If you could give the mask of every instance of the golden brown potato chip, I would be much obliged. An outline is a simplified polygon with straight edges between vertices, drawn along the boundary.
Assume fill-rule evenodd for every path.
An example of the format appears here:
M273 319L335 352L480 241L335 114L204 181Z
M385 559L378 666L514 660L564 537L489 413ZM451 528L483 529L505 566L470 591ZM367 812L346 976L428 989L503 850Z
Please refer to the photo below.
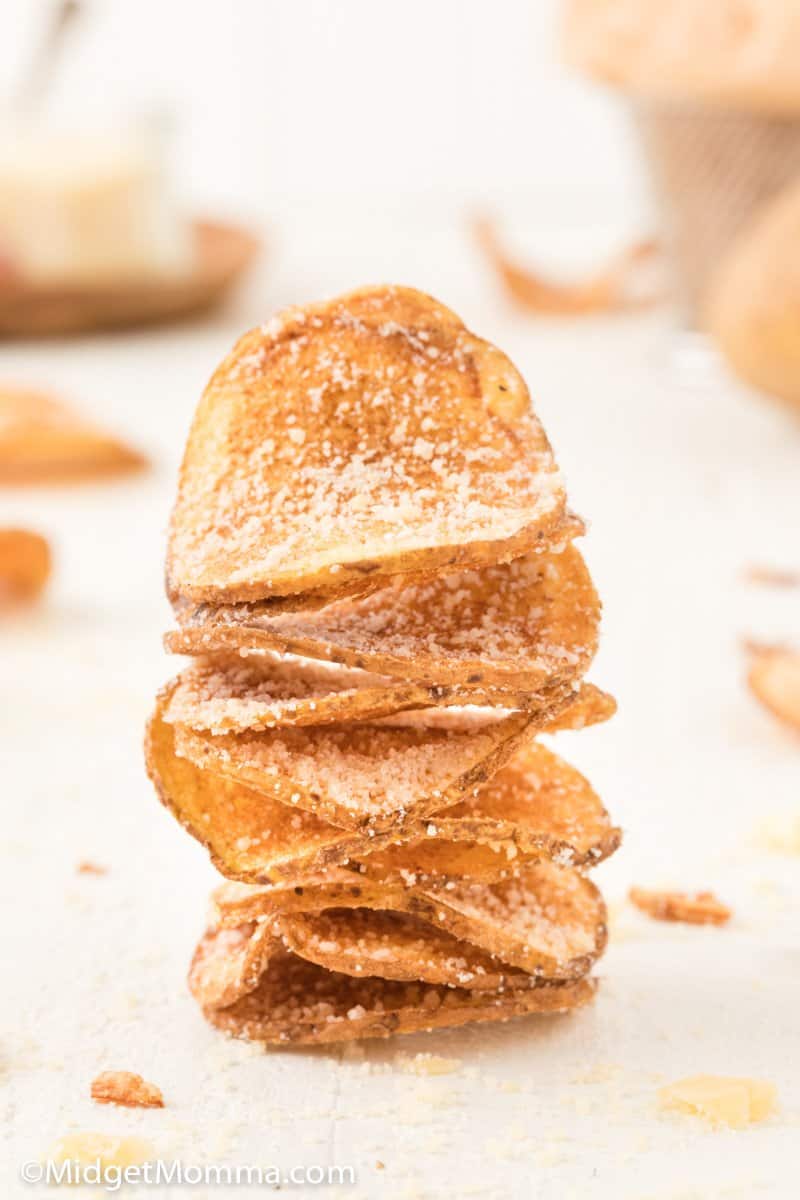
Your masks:
M384 883L363 878L358 887L348 891L340 869L296 889L285 885L269 885L244 891L241 885L224 885L214 894L215 920L227 926L255 921L268 921L277 934L282 933L284 914L317 913L335 908L407 913L478 948L506 963L543 978L569 979L585 974L606 945L606 909L596 887L580 873L544 861L525 865L515 878L494 883L465 882L432 889L425 883ZM291 949L301 952L295 943Z
M193 601L172 589L167 590L174 612L181 626L202 626L203 622L219 608L230 609L233 617L237 614L264 617L315 611L339 600L363 597L383 588L387 583L387 576L377 575L366 575L337 582L335 576L322 588L282 595L275 595L250 601L218 603ZM546 542L538 543L530 553L542 553L563 547L576 538L586 534L586 523L574 512L566 510ZM424 568L403 572L402 577L408 585L423 585L445 574L463 570L459 563L433 568ZM239 649L231 634L230 644ZM174 632L170 636L177 637L178 633Z
M548 857L575 865L593 864L613 852L621 838L589 784L579 773L541 745L524 746L510 763L491 776L476 794L424 821L407 821L402 828L367 834L339 828L313 814L200 768L175 754L173 729L156 713L147 728L147 768L163 803L208 850L216 867L230 878L253 883L282 880L294 885L327 868L348 863L380 878L421 876L439 883L466 878L489 880L503 878L527 860Z
M8 528L0 530L0 606L31 601L39 595L49 577L51 569L51 555L48 541L39 534L23 529Z
M531 410L525 382L504 354L470 333L453 313L422 293L406 288L373 286L323 304L288 310L244 336L214 374L200 403L188 440L171 527L167 570L170 594L198 601L241 601L334 588L367 576L489 563L519 555L549 541L565 515L564 493L547 438Z
M753 647L751 655L751 661L748 677L749 686L761 703L785 724L796 731L800 731L800 653L782 647Z
M315 726L352 721L373 721L384 716L433 706L478 705L499 705L504 710L550 708L559 697L547 692L518 691L451 685L440 687L405 682L327 663L303 659L281 660L270 654L254 653L243 656L230 653L200 658L179 675L164 714L167 721L197 730L217 733L254 731L285 726Z
M0 386L0 484L55 483L108 476L142 469L147 460L136 450L98 429L56 398L38 391Z
M401 873L406 880L418 877L431 882L468 879L494 881L515 873L524 863L544 857L565 865L592 866L610 855L619 846L621 831L613 826L596 793L581 774L543 746L532 742L521 749L473 795L404 833L404 840L383 849L377 846L366 858L353 851L352 855L372 877Z
M536 980L529 973L504 965L491 955L419 918L402 913L361 908L331 909L318 913L283 913L275 926L284 946L293 953L326 969L360 977L377 976L386 979L415 981L493 991L503 987L532 986Z
M176 753L210 772L233 780L282 802L303 809L344 828L380 831L401 826L407 820L420 820L457 801L469 791L477 788L512 755L536 722L533 714L516 713L481 730L467 732L377 727L361 724L328 725L320 728L292 727L250 733L213 735L174 725Z
M485 217L475 221L476 239L503 285L510 299L520 308L534 314L568 316L593 314L645 306L661 299L663 292L646 279L642 282L643 268L650 266L659 253L658 243L651 239L633 242L596 273L580 282L558 284L537 271L518 265L503 249L494 224Z
M274 1044L329 1043L418 1031L482 1021L505 1020L528 1013L555 1013L572 1011L591 1000L595 991L592 981L585 979L569 984L542 984L528 988L502 989L495 993L414 982L389 981L375 977L360 978L327 970L281 949L276 949L256 986L227 1004L218 1003L215 974L228 972L231 949L226 930L207 933L197 948L188 979L191 989L210 1023L238 1037Z
M545 978L569 979L584 975L604 949L607 935L605 906L595 886L580 873L543 861L527 865L513 878L490 884L465 882L425 894L424 901L415 888L411 888L411 911L425 916L453 934L495 955L503 961Z
M188 625L166 637L167 647L177 653L203 653L220 650L267 649L335 662L381 674L437 685L451 684L537 690L575 679L586 671L596 651L600 609L598 597L579 551L571 544L558 553L528 555L508 563L440 576L423 584L409 585L399 578L366 597L338 601L312 612L286 613L276 616L259 616L257 604L195 609Z

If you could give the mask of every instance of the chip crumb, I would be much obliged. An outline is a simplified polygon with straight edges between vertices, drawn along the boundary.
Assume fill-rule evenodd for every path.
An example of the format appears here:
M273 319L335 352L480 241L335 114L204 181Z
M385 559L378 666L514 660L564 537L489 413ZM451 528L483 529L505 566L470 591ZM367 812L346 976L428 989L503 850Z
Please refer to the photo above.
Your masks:
M506 1093L520 1093L522 1089L519 1083L514 1080L499 1080L496 1085L496 1090Z
M683 1079L660 1089L658 1095L661 1108L701 1116L715 1125L736 1129L762 1121L775 1110L777 1096L775 1086L768 1082L747 1078L706 1075L701 1074Z
M101 864L88 860L83 860L78 863L76 870L78 874L82 874L98 876L102 876L108 874L108 868Z
M111 1103L127 1107L165 1107L161 1090L155 1085L144 1080L141 1075L126 1071L105 1071L98 1075L91 1084L91 1098L100 1103Z
M745 568L744 577L747 582L759 585L784 588L800 587L800 571L761 565L752 565Z
M694 924L710 924L721 925L726 923L732 915L732 910L718 900L711 891L691 893L649 890L631 886L628 895L632 904L656 920Z
M385 1165L381 1160L376 1160L375 1165L375 1169L381 1171L385 1169Z
M445 1057L429 1053L420 1053L412 1057L405 1054L398 1055L394 1061L396 1067L401 1071L422 1076L430 1076L450 1074L458 1070L462 1064L462 1060Z
M755 831L754 840L759 847L778 853L789 855L800 855L800 811L795 812L777 813L766 817L759 825Z

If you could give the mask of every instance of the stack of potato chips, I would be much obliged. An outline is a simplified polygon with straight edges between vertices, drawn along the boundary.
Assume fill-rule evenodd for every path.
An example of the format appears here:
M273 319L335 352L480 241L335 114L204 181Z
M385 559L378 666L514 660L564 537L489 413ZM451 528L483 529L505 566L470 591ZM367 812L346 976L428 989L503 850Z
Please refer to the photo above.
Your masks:
M195 661L161 692L147 732L147 765L160 797L228 879L213 896L211 923L191 963L190 987L210 1021L231 1033L271 1043L335 1041L577 1008L594 994L588 971L605 946L606 908L585 871L615 850L621 837L586 779L534 739L537 734L603 721L615 711L613 699L582 680L596 650L600 603L573 539L583 524L569 512L560 476L520 375L505 355L470 333L450 310L410 288L368 288L325 304L289 310L242 338L206 388L189 436L170 533L166 581L178 622L166 647Z

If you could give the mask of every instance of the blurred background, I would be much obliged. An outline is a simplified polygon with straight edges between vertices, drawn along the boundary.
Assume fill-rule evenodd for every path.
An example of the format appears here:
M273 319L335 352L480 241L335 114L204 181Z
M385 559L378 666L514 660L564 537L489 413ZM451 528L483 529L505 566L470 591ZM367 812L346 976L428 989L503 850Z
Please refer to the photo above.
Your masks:
M800 3L574 1L577 23L567 66L558 0L292 0L86 0L58 34L58 3L4 0L0 24L0 580L17 605L1 611L3 794L13 799L0 897L12 912L26 895L26 920L8 931L8 1022L41 1048L40 1059L11 1072L28 1157L92 1111L74 1098L113 1037L144 1075L170 1061L186 1102L184 1141L207 1142L216 1089L197 1077L201 1032L184 988L185 963L215 877L203 853L158 805L142 770L141 733L157 685L176 669L160 648L172 616L162 592L165 532L187 428L206 380L239 335L277 310L376 281L426 289L509 354L522 371L567 479L572 506L590 521L584 550L605 605L603 642L591 678L617 695L621 711L606 728L559 736L558 749L586 773L626 832L625 849L601 872L612 903L632 884L714 889L742 919L716 941L665 943L663 931L611 946L609 1001L594 1030L607 1058L671 1071L687 1044L697 1063L730 1067L730 1046L749 1047L765 1011L752 979L775 981L758 1070L794 1089L791 1046L796 1045L799 655L778 658L781 680L754 694L745 686L752 656L798 645L800 562L800 224L793 180L800 177ZM735 1182L760 1145L760 1169L780 1172L791 1128L766 1147L746 1138L729 1158ZM685 1183L703 1188L721 1157L710 1152ZM664 1146L659 1180L686 1159ZM623 1120L616 1131L620 1153L638 1143ZM769 844L753 830L767 815L778 823ZM322 1059L306 1068L321 1089L329 1085ZM576 1195L596 1181L575 1175ZM255 1137L246 1117L236 1138Z
M71 34L49 96L52 109L63 117L104 118L112 108L129 113L160 109L174 118L176 174L183 194L201 209L259 221L301 221L306 209L346 208L353 222L386 207L450 215L465 204L510 199L540 206L568 204L581 218L635 206L636 172L625 125L614 102L560 65L557 43L558 0L501 0L490 7L478 0L410 0L394 13L366 0L302 0L290 5L257 0L125 4L122 0L87 0L85 14ZM37 0L9 0L4 9L0 65L5 92L14 88L53 5Z

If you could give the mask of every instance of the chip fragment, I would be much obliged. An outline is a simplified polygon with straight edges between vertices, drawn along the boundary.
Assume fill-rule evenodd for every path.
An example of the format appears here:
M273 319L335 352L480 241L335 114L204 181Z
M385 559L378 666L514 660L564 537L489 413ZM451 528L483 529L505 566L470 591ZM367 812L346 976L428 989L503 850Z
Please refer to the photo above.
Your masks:
M635 906L656 920L697 924L708 924L721 925L727 923L732 915L731 910L717 899L712 892L704 891L693 893L673 891L655 891L632 887L629 891L629 898Z
M164 1108L164 1102L161 1090L155 1085L144 1080L141 1075L127 1071L110 1070L102 1072L91 1082L91 1098L99 1103L109 1103L127 1107Z
M796 731L800 731L800 653L781 647L753 647L748 678L750 688L761 703L784 724Z
M737 1129L765 1120L775 1108L777 1094L774 1085L768 1082L748 1078L706 1075L698 1075L684 1079L659 1089L659 1100L662 1108L703 1117L715 1125Z

